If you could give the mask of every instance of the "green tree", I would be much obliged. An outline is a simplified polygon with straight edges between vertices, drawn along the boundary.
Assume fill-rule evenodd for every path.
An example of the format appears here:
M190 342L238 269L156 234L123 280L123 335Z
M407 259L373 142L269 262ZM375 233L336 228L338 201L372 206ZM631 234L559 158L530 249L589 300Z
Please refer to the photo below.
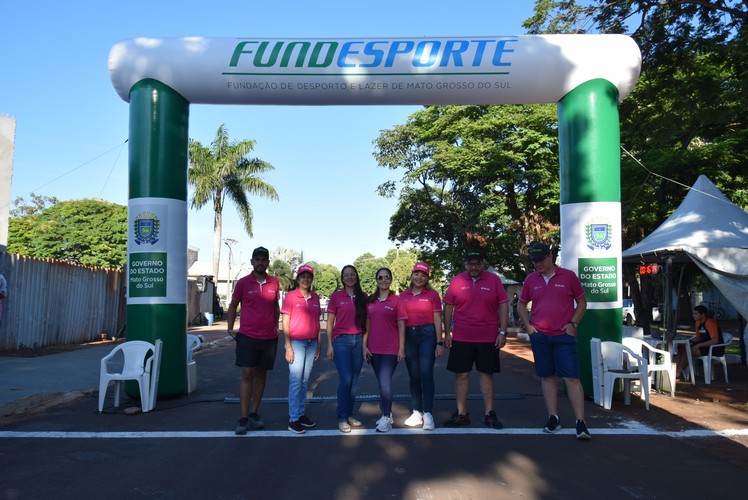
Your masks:
M681 202L687 189L700 174L705 174L731 199L740 206L748 206L748 109L748 60L745 56L748 45L748 10L743 0L722 0L706 2L697 0L560 1L537 0L533 17L523 24L532 33L629 33L642 51L642 74L634 90L621 104L621 144L634 158L622 152L622 192L624 249L644 238L663 222Z
M410 286L410 279L413 267L419 258L419 253L413 250L408 250L394 249L389 251L386 258L390 262L389 267L392 272L392 281L391 288L399 292Z
M358 257L353 264L357 269L362 289L368 294L374 293L377 289L376 276L377 269L390 266L390 262L385 258L377 258L372 254L367 252Z
M214 218L213 261L214 276L218 276L218 264L220 260L222 229L222 216L226 200L230 200L235 206L245 230L249 236L253 236L253 214L249 196L255 195L274 200L278 200L278 195L274 187L264 181L260 175L275 169L270 164L262 160L248 157L256 145L254 140L230 141L226 127L223 123L218 129L210 147L206 147L196 140L189 140L190 165L188 172L188 180L194 191L191 200L191 207L199 209L209 202L213 204Z
M293 249L287 249L282 247L278 247L273 251L271 252L270 257L271 261L277 260L281 260L287 263L294 270L301 264L303 263L303 253Z
M315 269L313 285L313 289L321 296L328 297L335 291L341 288L342 284L340 280L340 270L334 266L327 264L318 264L311 261L310 265Z
M89 266L97 266L109 268L120 268L125 264L127 248L127 207L101 200L91 199L84 199L60 202L37 213L11 219L9 223L9 233L8 252L21 254L39 258L51 258L70 261Z
M536 0L535 16L524 23L531 33L627 33L638 43L642 54L642 70L640 78L632 93L620 104L622 145L631 155L622 152L621 181L623 247L627 248L647 236L666 219L681 202L687 190L701 174L707 175L729 198L742 207L748 206L748 109L748 60L745 56L748 46L748 11L745 0L688 0L564 1ZM624 272L637 306L637 322L648 326L651 318L650 298L654 292L651 280L642 281L641 295L632 266L624 266Z
M270 274L278 278L282 291L290 291L294 286L293 271L290 265L283 260L277 259L271 261L268 271Z
M28 203L24 197L18 197L12 201L13 207L10 212L10 218L18 218L31 215L35 215L39 213L44 209L59 203L59 199L55 197L51 197L43 195L36 195L35 193L31 193L29 202Z
M462 255L467 247L482 247L492 265L513 277L525 276L522 255L530 241L537 239L553 240L558 237L559 206L557 116L553 105L527 106L429 106L411 115L405 124L382 132L375 142L375 158L380 166L404 172L397 210L390 220L390 239L409 240L423 251L423 257L438 267L458 271L462 270ZM396 183L392 181L379 186L382 196L395 196Z

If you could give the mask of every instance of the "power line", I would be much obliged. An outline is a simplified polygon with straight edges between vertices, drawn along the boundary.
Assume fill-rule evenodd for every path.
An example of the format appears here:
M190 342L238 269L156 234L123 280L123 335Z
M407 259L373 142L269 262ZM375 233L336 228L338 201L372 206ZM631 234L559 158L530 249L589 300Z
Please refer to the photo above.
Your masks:
M51 184L83 167L108 154L120 147L120 152L115 161L115 165L124 146L129 140L129 138L123 142L77 166L41 185L22 196L28 196ZM9 207L11 205L9 204L2 207L3 208ZM107 177L107 183L109 178ZM112 171L114 166L113 164Z
M105 188L120 157L123 150L129 139L126 139L121 145L120 150L117 155L113 163L109 173L102 187L102 189L99 195L100 199L101 198Z
M650 176L655 176L679 186L683 187L688 190L692 190L721 202L725 202L725 200L714 195L687 185L652 171L648 168L638 159L631 153L622 146L621 149L632 159L647 172L647 176L641 184L638 191L629 204L626 210L627 214L631 207L641 192ZM732 205L733 203L728 200L727 203Z

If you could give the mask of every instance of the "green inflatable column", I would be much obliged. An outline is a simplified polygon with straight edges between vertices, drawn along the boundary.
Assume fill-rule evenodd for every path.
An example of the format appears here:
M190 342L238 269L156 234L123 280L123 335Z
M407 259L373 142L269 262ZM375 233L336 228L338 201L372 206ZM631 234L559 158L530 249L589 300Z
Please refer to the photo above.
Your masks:
M590 339L594 337L621 342L622 335L620 173L620 132L618 106L618 92L615 86L606 80L596 79L582 84L564 96L558 104L559 126L561 237L561 266L576 271L585 289L588 309L579 327L579 343L578 348L581 380L587 397L591 397L593 393Z
M128 261L127 300L127 339L152 342L161 338L163 346L158 392L160 396L180 395L186 392L187 260L187 201L188 131L189 103L174 90L155 80L142 80L132 87L130 94L129 152ZM137 384L127 386L128 394L137 393Z

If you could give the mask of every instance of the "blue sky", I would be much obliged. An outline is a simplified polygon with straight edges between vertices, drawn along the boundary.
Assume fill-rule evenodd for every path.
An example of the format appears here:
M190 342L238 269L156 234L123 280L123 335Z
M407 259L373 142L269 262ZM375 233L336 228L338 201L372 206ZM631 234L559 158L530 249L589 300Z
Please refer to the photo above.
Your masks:
M533 0L401 1L356 2L332 0L322 2L193 1L132 0L121 4L94 0L62 2L48 1L3 2L0 11L3 27L0 33L0 113L17 119L12 198L37 193L65 200L95 197L127 205L127 168L128 104L120 99L111 85L107 65L109 49L120 40L139 37L299 37L482 36L523 34L521 23L532 14ZM399 178L399 174L377 167L372 142L382 130L404 123L417 106L339 106L323 107L190 105L190 137L208 146L220 124L225 123L232 138L257 140L255 155L271 163L277 169L264 178L279 191L279 203L253 198L254 239L243 233L233 205L225 209L223 237L238 240L234 248L234 261L248 261L252 247L291 248L304 252L305 259L340 267L367 251L381 257L395 245L387 239L390 218L397 200L380 198L374 190L384 181ZM189 212L188 243L200 249L200 260L212 259L212 210L209 206Z

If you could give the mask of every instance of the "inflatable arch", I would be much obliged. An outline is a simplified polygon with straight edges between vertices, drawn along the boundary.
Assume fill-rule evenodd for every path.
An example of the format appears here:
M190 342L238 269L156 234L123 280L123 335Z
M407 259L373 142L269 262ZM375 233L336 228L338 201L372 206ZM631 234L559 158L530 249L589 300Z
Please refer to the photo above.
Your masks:
M128 284L127 295L128 338L152 341L160 337L164 343L159 395L174 395L186 392L185 372L188 126L189 103L280 105L522 104L558 103L559 134L562 265L578 272L587 293L588 311L580 327L580 366L586 394L591 395L590 337L620 341L622 333L620 175L620 140L618 102L630 93L639 75L642 55L633 40L623 35L549 35L441 38L293 39L229 38L138 38L117 43L111 50L108 64L113 85L122 99L130 103L129 134Z

